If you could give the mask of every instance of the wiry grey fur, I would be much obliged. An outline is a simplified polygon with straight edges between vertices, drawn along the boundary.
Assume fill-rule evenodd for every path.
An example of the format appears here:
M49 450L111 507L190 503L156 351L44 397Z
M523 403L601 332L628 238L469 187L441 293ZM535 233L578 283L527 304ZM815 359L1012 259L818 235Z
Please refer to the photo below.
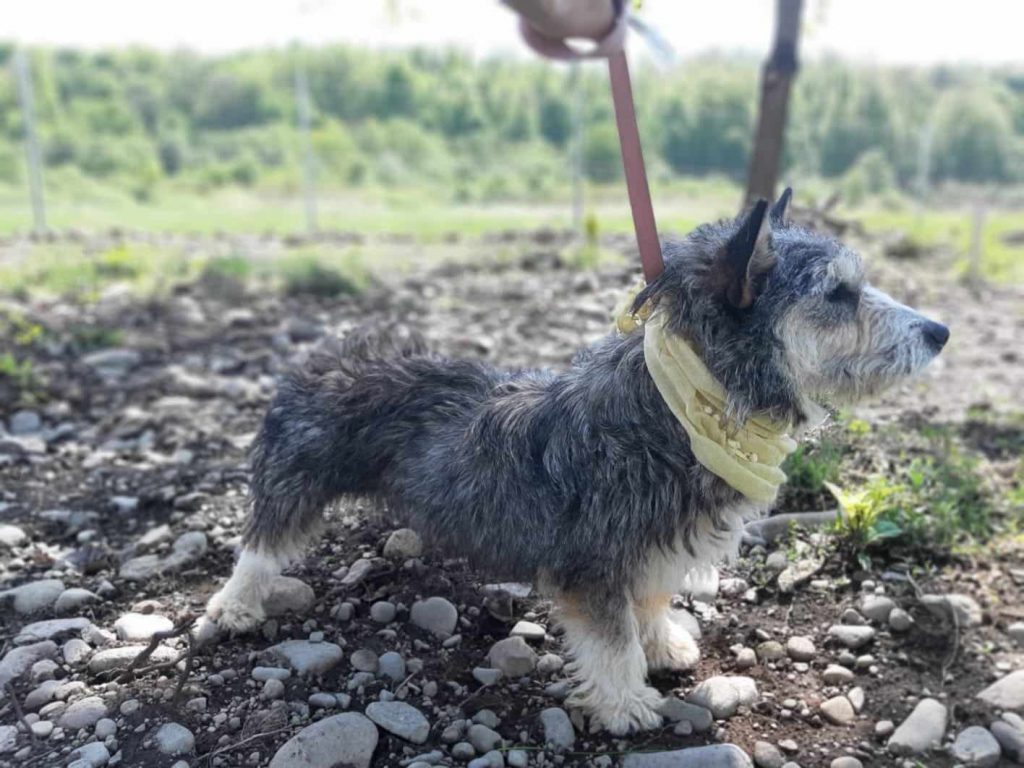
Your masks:
M656 724L651 695L641 680L648 664L685 667L696 660L696 648L658 649L658 643L687 644L643 611L657 590L652 573L674 558L699 563L709 535L733 536L745 498L694 460L685 432L664 403L645 368L642 331L608 337L578 355L569 371L500 371L482 363L446 359L430 353L416 336L385 329L356 333L312 356L306 365L286 376L267 414L252 455L252 510L244 536L245 550L281 560L301 549L329 501L348 495L375 495L441 550L464 556L496 578L539 581L570 604L571 649L577 656L631 654L630 680L604 686L593 666L577 661L580 700L598 723L618 732ZM740 419L759 412L801 424L820 399L850 397L875 390L922 367L941 348L948 331L865 286L858 258L835 240L783 222L784 200L765 224L745 218L700 227L682 241L665 243L666 270L638 299L668 315L670 331L687 335L728 393L731 413ZM257 605L235 616L228 597L210 609L226 625L237 629L262 617ZM638 637L648 657L636 656Z

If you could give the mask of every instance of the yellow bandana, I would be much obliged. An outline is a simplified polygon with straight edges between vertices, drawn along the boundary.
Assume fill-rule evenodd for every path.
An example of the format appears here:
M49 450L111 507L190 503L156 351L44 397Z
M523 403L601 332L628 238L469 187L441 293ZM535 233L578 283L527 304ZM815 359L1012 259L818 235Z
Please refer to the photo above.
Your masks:
M644 355L648 370L662 398L688 434L692 451L700 464L752 501L773 503L786 476L779 467L787 455L798 447L787 433L789 426L758 417L750 418L743 424L730 423L725 418L726 393L696 352L683 337L665 330L663 313L652 312L646 305L633 315L627 304L625 311L618 314L616 323L619 331L627 333L642 324L644 328Z

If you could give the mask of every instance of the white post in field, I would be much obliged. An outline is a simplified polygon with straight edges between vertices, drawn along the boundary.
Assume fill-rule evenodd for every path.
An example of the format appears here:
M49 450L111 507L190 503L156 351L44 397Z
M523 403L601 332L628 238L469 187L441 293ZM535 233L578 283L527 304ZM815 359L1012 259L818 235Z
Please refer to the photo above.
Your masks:
M302 151L303 177L303 189L306 223L308 233L313 234L318 231L316 189L316 166L311 137L311 99L305 67L300 46L296 44L294 48L295 69L294 84L300 140Z
M570 140L570 146L572 178L572 220L574 233L581 241L585 240L584 219L583 149L585 137L584 132L585 126L583 85L579 62L572 62L570 72L570 87L572 91L572 134Z
M15 53L14 65L18 86L19 98L24 126L24 138L34 229L37 234L47 231L40 151L35 126L34 101L30 66L24 51L19 50Z

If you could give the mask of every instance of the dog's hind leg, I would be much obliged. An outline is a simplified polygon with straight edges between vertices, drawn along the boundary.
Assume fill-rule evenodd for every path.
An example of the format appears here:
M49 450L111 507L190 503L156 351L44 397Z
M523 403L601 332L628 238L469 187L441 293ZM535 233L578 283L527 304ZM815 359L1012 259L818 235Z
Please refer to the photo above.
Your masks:
M673 611L671 607L671 594L663 593L644 597L636 601L634 608L638 623L640 639L650 670L686 671L695 667L700 657L698 645L690 633L673 618Z
M563 594L556 600L560 609L560 622L565 634L564 641L571 657L569 668L575 687L568 704L581 708L590 715L592 730L605 729L616 735L658 727L663 720L657 709L662 700L661 693L646 684L647 664L639 637L637 620L628 595L613 589L580 593Z

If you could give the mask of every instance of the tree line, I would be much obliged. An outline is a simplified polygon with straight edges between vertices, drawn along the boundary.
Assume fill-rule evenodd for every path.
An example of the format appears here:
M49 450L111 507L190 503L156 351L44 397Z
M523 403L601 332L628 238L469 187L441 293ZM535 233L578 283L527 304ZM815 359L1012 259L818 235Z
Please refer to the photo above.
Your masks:
M583 89L584 169L593 182L615 181L621 172L606 75L601 65L586 65L577 81L563 65L506 59L474 60L458 52L419 50L383 52L336 46L305 50L267 50L220 56L132 50L90 52L36 48L30 51L37 116L48 185L110 184L145 200L165 183L201 190L237 185L294 190L301 178L293 75L299 62L307 74L314 112L311 137L322 186L443 187L460 199L541 198L565 184L567 149L573 135L573 83ZM792 92L783 174L839 179L866 194L951 180L979 184L1024 183L1024 71L956 67L887 68L823 61L805 65ZM747 170L757 98L758 63L755 59L706 57L685 62L668 72L642 67L634 74L639 116L651 173L658 179L712 174L741 179ZM0 44L0 183L23 184L22 120L11 62L14 47Z

